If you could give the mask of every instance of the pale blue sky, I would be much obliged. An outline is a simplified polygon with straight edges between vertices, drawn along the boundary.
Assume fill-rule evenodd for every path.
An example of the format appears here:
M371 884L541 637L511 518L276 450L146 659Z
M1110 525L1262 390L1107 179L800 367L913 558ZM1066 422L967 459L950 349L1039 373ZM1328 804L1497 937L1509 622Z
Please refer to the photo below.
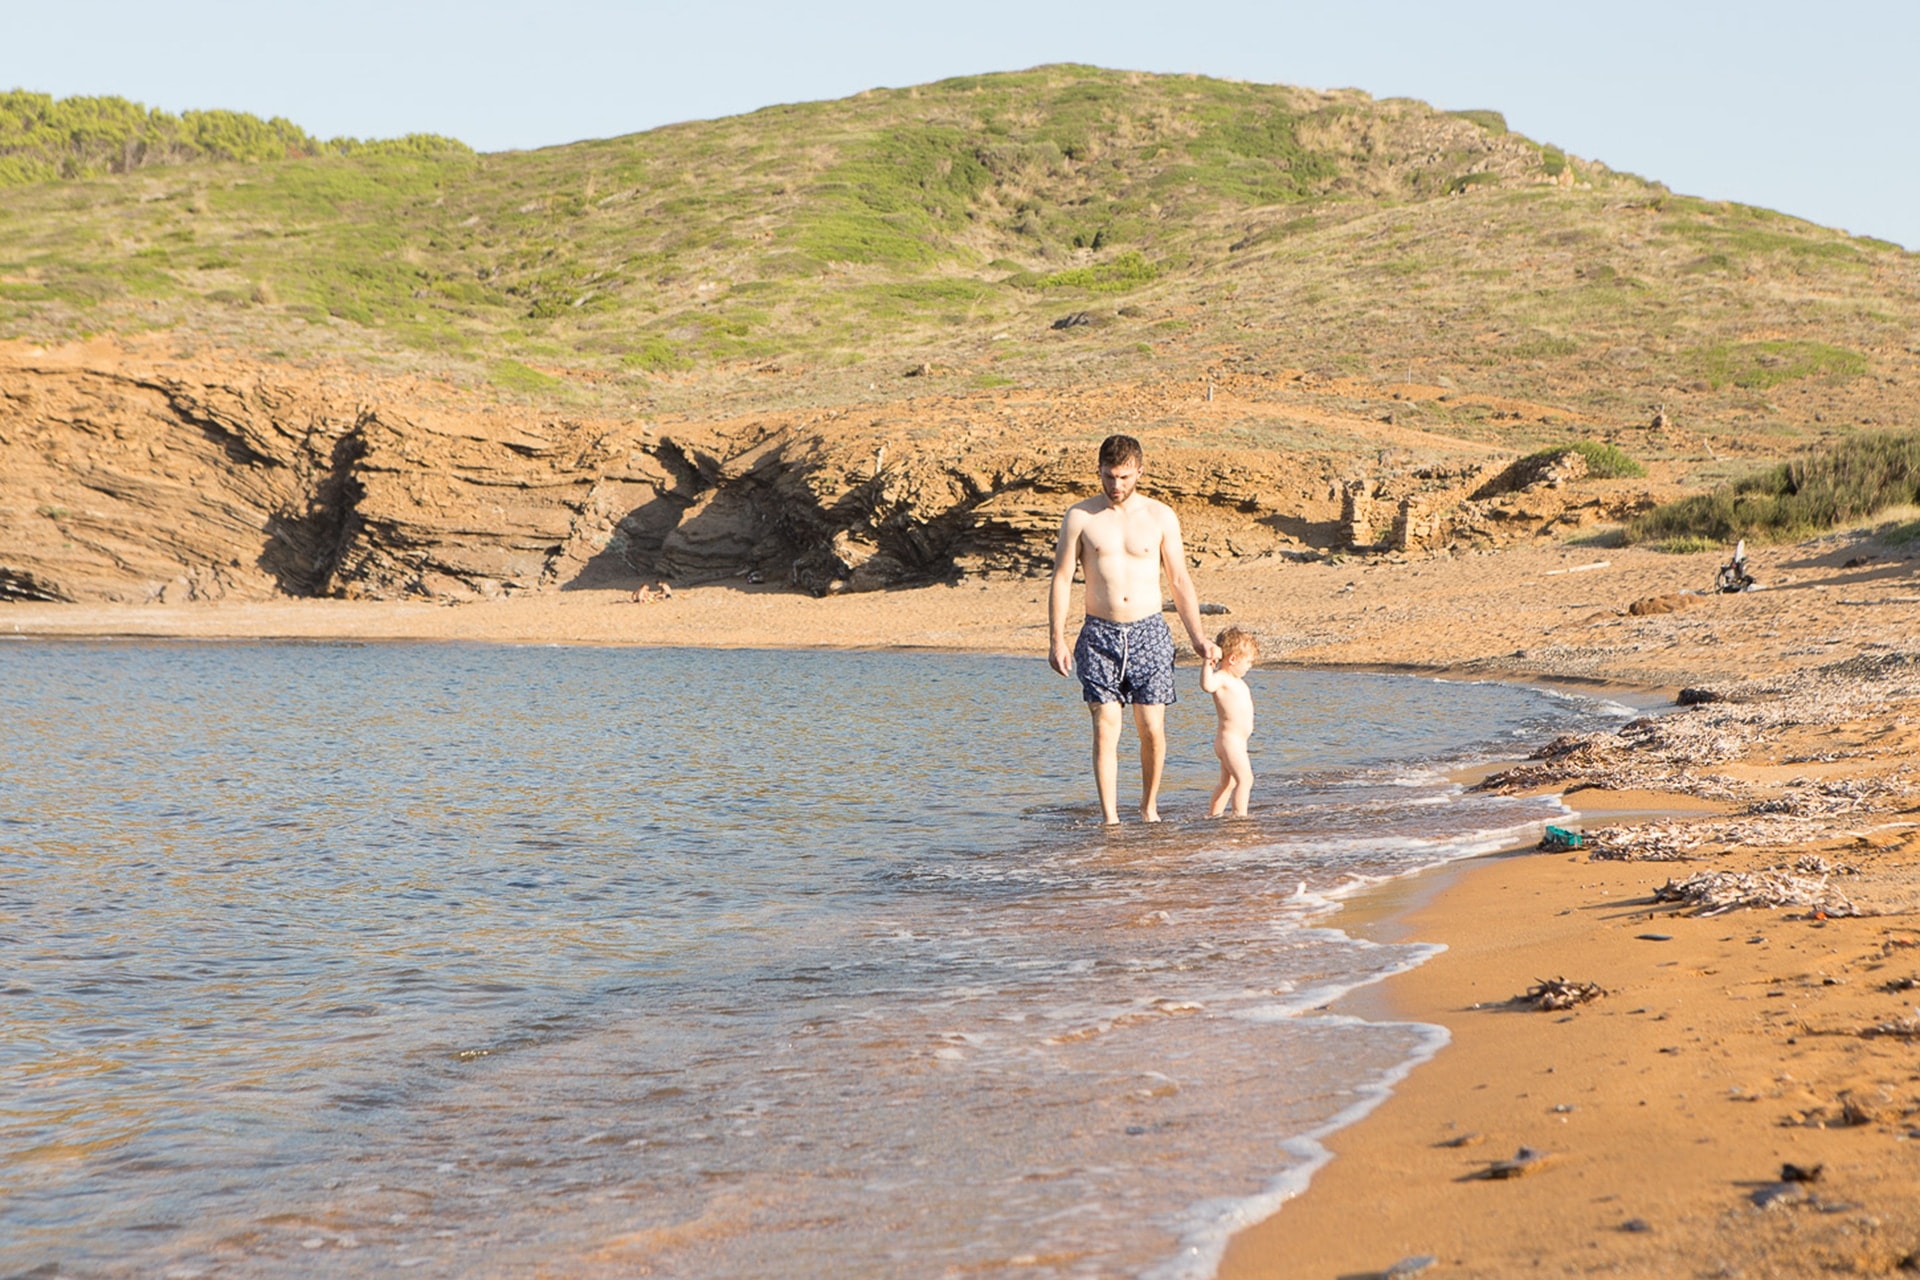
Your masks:
M1069 61L1418 97L1447 108L1499 108L1518 131L1696 195L1755 203L1920 249L1920 73L1920 4L1914 0L1720 3L1680 0L1299 3L988 0L943 4L826 0L804 5L728 0L670 5L609 0L332 0L324 4L221 0L0 0L0 85L67 94L119 94L164 108L225 107L287 117L320 136L446 132L484 150L545 145L954 75Z

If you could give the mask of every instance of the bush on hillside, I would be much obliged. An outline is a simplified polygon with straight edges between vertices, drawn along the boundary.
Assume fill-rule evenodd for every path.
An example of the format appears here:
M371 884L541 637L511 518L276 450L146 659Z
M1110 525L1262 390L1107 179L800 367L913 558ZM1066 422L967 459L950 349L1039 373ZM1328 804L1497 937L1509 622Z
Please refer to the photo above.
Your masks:
M413 134L400 139L365 142L350 138L318 140L290 121L225 110L185 111L178 116L117 97L72 97L55 100L51 95L16 90L0 94L0 186L131 171L142 167L207 159L255 162L323 155L399 154L408 155L471 154L463 143L433 135Z
M1615 446L1597 441L1581 440L1540 450L1522 459L1522 463L1538 463L1551 460L1569 452L1578 453L1585 460L1588 477L1600 479L1643 477L1647 472L1643 465Z
M1723 544L1743 538L1765 541L1784 541L1819 533L1920 499L1920 432L1881 432L1856 435L1805 459L1784 463L1710 491L1664 505L1628 523L1627 535L1630 542L1669 541L1682 538L1711 538Z
M1159 272L1139 251L1128 251L1105 263L1066 269L1043 276L1033 283L1040 288L1077 288L1100 292L1122 292L1153 281Z

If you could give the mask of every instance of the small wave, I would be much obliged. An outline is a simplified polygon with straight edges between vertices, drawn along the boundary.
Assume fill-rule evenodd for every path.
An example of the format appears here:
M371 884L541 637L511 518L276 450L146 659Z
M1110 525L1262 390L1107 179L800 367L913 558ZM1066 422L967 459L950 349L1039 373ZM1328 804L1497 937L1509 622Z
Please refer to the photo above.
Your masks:
M1425 1023L1360 1024L1358 1019L1327 1018L1327 1023L1401 1027L1419 1033L1418 1046L1404 1061L1354 1088L1358 1100L1324 1123L1281 1144L1282 1150L1294 1161L1258 1194L1237 1199L1221 1198L1192 1205L1177 1221L1181 1247L1173 1256L1141 1273L1142 1280L1212 1280L1229 1242L1235 1234L1272 1216L1288 1201L1304 1191L1314 1175L1332 1159L1332 1153L1322 1144L1327 1137L1361 1120L1391 1095L1394 1087L1451 1042L1447 1028Z

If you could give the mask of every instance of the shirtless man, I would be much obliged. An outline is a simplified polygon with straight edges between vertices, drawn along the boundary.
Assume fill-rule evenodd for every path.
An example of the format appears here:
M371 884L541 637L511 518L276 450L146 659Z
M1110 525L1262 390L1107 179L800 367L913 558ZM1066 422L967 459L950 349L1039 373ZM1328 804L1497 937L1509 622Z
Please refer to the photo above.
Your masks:
M1169 507L1136 491L1145 460L1138 440L1118 434L1102 442L1098 458L1103 494L1068 509L1059 533L1049 599L1050 665L1062 675L1079 675L1092 718L1095 783L1105 823L1117 824L1117 748L1122 726L1122 705L1131 705L1140 745L1143 788L1140 809L1143 821L1158 822L1157 799L1165 758L1164 708L1177 700L1173 669L1174 643L1162 615L1161 573L1164 569L1177 612L1197 654L1216 660L1217 647L1203 636L1196 594L1187 570L1178 518ZM1076 566L1084 569L1086 618L1076 645L1069 649L1065 633Z

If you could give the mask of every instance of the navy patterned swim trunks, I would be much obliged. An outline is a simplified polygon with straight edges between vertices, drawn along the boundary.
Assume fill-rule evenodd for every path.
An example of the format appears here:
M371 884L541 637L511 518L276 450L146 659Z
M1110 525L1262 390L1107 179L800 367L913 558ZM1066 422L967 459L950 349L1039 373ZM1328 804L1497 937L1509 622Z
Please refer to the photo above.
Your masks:
M1085 702L1170 705L1177 702L1173 639L1163 617L1157 614L1129 623L1119 623L1088 615L1074 649L1074 668L1083 685Z

